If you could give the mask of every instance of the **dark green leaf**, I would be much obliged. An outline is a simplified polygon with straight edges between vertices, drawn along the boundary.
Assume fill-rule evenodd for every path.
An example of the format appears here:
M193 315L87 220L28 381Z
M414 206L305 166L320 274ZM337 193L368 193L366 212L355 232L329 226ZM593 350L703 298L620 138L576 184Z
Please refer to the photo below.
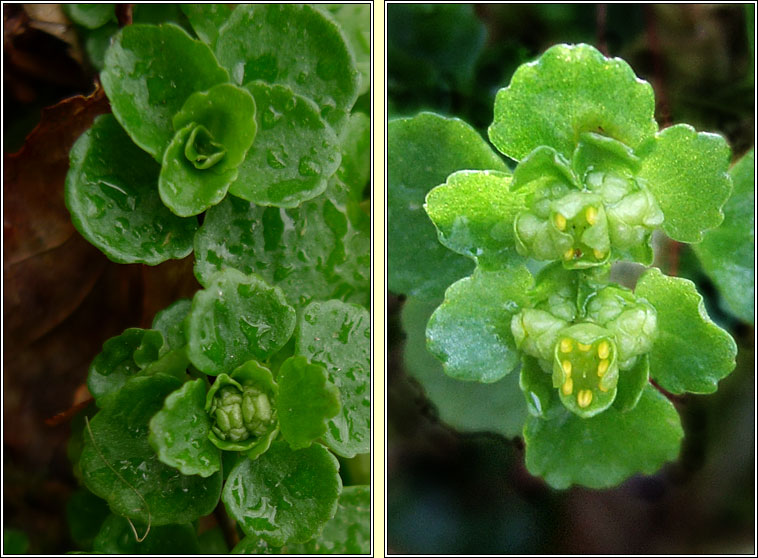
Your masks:
M191 308L191 300L187 299L182 299L175 302L165 309L158 312L155 316L152 325L152 329L157 330L161 332L167 345L171 349L176 349L182 347L186 344L186 339L184 331L183 323Z
M81 548L91 549L94 540L100 529L103 522L110 512L107 503L102 499L94 495L85 488L78 488L70 497L66 504L66 515L72 540Z
M230 5L224 4L214 4L203 3L199 4L181 4L181 11L186 15L192 27L199 39L208 44L212 49L215 44L220 27L225 23L231 13Z
M115 4L107 3L101 4L61 4L64 12L72 21L89 29L95 29L104 25L109 22L116 22Z
M330 382L338 387L342 406L340 413L329 421L324 443L340 456L349 457L370 451L371 406L370 327L370 314L365 308L335 300L322 303L314 302L306 307L299 322L297 337L296 354L307 357L311 362L323 364L328 372Z
M215 527L202 533L198 536L199 554L206 555L230 554L229 549L223 533L220 527Z
M65 200L75 226L85 238L117 263L143 263L155 265L168 259L185 257L191 252L193 235L197 228L197 219L181 219L171 213L161 202L157 189L160 167L148 156L135 146L111 114L97 117L92 127L79 138L70 153L71 165L66 179Z
M280 548L269 545L266 541L257 536L246 536L235 546L231 553L232 554L278 554L281 550Z
M195 531L191 524L156 526L152 526L146 538L142 542L137 541L131 526L125 518L111 514L106 519L94 542L94 550L102 554L157 555L168 554L181 555L198 554L199 546ZM137 524L135 527L141 538L145 532L146 526Z
M320 531L325 523L334 516L342 486L338 472L339 462L326 448L318 444L296 451L291 450L285 441L273 443L270 450L254 461L244 460L231 472L224 488L222 498L228 512L247 535L261 538L275 546L281 546L288 542L304 542Z
M349 187L350 199L359 202L363 199L365 186L369 183L370 176L371 148L371 122L369 116L361 112L356 112L351 114L340 136L342 159L340 167L337 171L337 177Z

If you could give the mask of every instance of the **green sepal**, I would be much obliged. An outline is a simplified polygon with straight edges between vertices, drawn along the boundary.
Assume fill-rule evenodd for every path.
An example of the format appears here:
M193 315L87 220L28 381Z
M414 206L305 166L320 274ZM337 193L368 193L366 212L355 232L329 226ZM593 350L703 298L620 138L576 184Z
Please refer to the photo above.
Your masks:
M222 496L227 511L247 536L264 539L268 544L279 547L288 542L304 542L316 535L335 514L339 496L342 490L338 461L326 448L318 444L299 450L292 450L284 440L273 443L267 452L254 461L247 459L240 462L231 472L225 485Z
M74 225L79 232L110 259L118 263L144 263L153 266L169 259L181 259L191 253L193 236L198 226L196 218L183 219L170 212L161 201L156 188L161 168L131 141L114 117L108 114L97 117L90 129L77 140L70 152L70 165L65 184L65 201Z
M655 134L658 129L654 116L654 93L650 84L637 78L627 63L617 58L606 58L595 48L586 44L572 45L561 44L551 47L534 62L520 66L513 75L509 86L499 91L496 97L493 123L489 129L489 136L493 144L504 154L519 161L538 146L550 146L566 157L570 157L582 133L595 132L614 138L633 148L637 148L643 141Z
M737 347L733 338L724 330L712 322L705 309L702 296L698 293L693 283L687 279L665 276L657 268L651 268L640 277L635 288L635 294L646 299L657 311L658 333L650 353L650 374L661 387L672 393L712 393L716 391L718 382L729 374L736 366Z
M553 386L550 372L545 371L536 358L523 354L519 382L519 386L523 394L528 412L532 416L543 418L550 418L561 412L564 408L561 403L557 392Z
M258 130L256 140L239 169L239 174L228 190L231 194L260 205L292 208L323 193L327 186L328 179L337 171L341 161L340 144L335 132L320 116L318 107L312 100L297 94L287 86L256 81L244 85L255 97L258 108L256 119Z
M536 276L534 288L528 294L534 308L547 312L556 318L569 322L574 321L580 313L580 307L584 306L583 301L585 296L584 291L589 289L594 295L592 273L602 273L602 267L595 267L581 273L570 270L564 268L561 262L555 262L542 268ZM532 356L550 360L552 356L552 349L545 344L542 348L548 352L534 353Z
M161 332L169 349L176 349L186 345L186 339L184 331L184 321L191 308L191 300L187 299L181 299L176 301L166 308L156 313L152 323L152 329L157 330Z
M163 407L149 422L150 432L148 440L162 462L177 469L185 475L198 475L207 478L221 469L220 451L207 439L212 425L204 409L206 400L206 383L202 378L186 383L166 398Z
M323 435L327 431L328 420L338 414L341 406L339 389L329 382L329 376L323 365L311 364L305 357L293 356L286 360L281 366L277 375L279 389L276 401L276 406L279 417L279 425L283 436L292 449L300 449L308 446Z
M501 270L487 271L477 267L471 277L465 278L451 285L446 292L444 301L430 318L427 328L427 346L430 352L441 360L446 374L460 380L488 383L495 382L508 374L517 366L519 359L516 343L511 332L511 317L529 302L526 293L533 283L532 276L523 264Z
M153 25L145 24L134 24L123 27L113 38L111 45L105 55L105 67L100 77L116 118L136 144L160 161L174 134L172 119L192 93L206 90L215 85L229 81L228 72L219 66L209 47L205 44L192 38L181 28L172 24Z
M683 434L680 418L673 404L648 384L635 408L623 413L612 407L591 418L582 418L566 410L547 420L532 416L528 418L524 430L526 449L526 466L531 474L542 477L555 489L564 489L575 484L597 489L613 487L636 473L653 474L665 463L677 458Z
M524 195L510 191L510 173L495 171L458 171L447 178L445 184L436 187L427 194L424 208L437 229L440 242L455 252L470 257L482 267L491 268L501 267L514 260L521 260L515 252L513 222L517 214L526 207Z
M295 310L287 304L281 289L271 286L255 275L246 275L230 267L213 276L206 289L198 291L194 296L191 309L185 321L185 330L188 342L187 351L191 363L201 371L209 375L225 374L250 359L264 361L282 348L292 335L296 319Z
M630 368L620 371L617 386L617 394L613 404L615 408L622 412L630 411L635 408L641 397L644 390L645 386L649 385L649 355L645 354L636 359L635 364Z
M638 177L646 182L647 187L655 198L664 216L663 229L672 239L684 242L700 242L705 231L719 226L724 218L722 208L732 192L732 181L728 172L731 156L729 145L723 137L716 134L697 132L690 125L678 124L661 131L636 151L642 162Z
M545 310L534 308L525 308L520 312L514 315L510 322L510 326L516 349L536 358L546 361L552 361L555 347L563 330L569 325L567 321Z
M177 525L152 526L143 541L137 541L133 532L133 528L126 519L117 515L110 514L106 518L93 544L93 550L97 553L103 554L152 555L171 554L190 555L199 553L199 545L194 527L189 523ZM142 537L146 532L147 526L138 523L133 526Z

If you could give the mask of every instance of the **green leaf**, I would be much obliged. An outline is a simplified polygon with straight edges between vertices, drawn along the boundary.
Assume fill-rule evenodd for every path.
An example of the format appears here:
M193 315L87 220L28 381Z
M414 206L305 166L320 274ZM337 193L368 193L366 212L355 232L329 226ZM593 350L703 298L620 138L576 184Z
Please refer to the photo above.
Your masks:
M646 181L648 189L654 196L664 215L663 229L672 239L684 242L698 242L702 240L704 231L717 227L723 220L722 207L729 197L732 189L732 182L728 172L731 155L729 145L723 137L716 134L697 132L690 125L680 124L663 130L639 149L637 153L642 162L638 177Z
M281 549L270 545L264 540L257 536L245 536L233 549L231 554L275 554L279 553Z
M206 385L203 379L187 382L179 389L167 396L162 409L149 421L150 430L149 441L163 463L176 468L185 475L199 475L207 478L221 469L220 451L208 440L211 424L204 408L206 400Z
M439 360L426 349L426 324L437 305L425 303L412 297L407 299L403 307L401 318L406 337L404 352L404 362L407 373L420 383L426 396L436 408L440 420L456 430L463 432L494 432L510 438L520 436L526 415L526 409L518 384L518 374L510 374L494 384L482 384L478 382L461 382L446 375Z
M371 420L370 314L365 308L335 300L322 303L314 302L306 307L299 322L296 344L296 354L304 356L312 362L324 365L329 375L329 381L338 387L342 405L340 413L329 421L324 443L336 453L344 457L370 452Z
M305 357L294 356L286 360L279 370L277 377L279 388L276 404L282 435L293 450L306 447L326 433L328 420L336 415L340 409L340 396L338 388L330 383L328 373L323 366L309 363Z
M72 540L81 548L92 548L92 544L100 529L103 522L110 512L107 503L102 499L94 495L85 488L78 488L69 498L66 504L66 516Z
M172 467L162 463L148 442L149 420L162 408L165 397L180 387L180 381L170 376L156 374L148 376L137 376L128 381L114 397L111 404L96 415L90 422L84 433L85 444L81 455L80 464L85 484L96 495L105 499L114 513L154 526L189 522L212 511L219 500L222 477L220 471L207 479L197 475L185 476Z
M210 49L206 44L193 39L182 29L172 24L153 25L143 24L134 24L123 27L115 36L105 58L105 68L100 77L115 116L136 144L160 161L174 134L172 119L192 93L206 90L215 85L229 81L227 72L219 66Z
M87 385L98 406L102 408L108 405L115 394L119 391L129 378L139 373L143 367L138 362L137 352L143 344L154 347L159 347L164 343L160 332L153 330L145 330L137 328L128 328L121 334L106 341L103 346L103 350L98 354L90 365Z
M318 4L317 7L329 13L339 24L354 58L356 68L360 73L361 77L358 95L361 95L369 91L371 84L371 9L369 4Z
M245 160L239 168L238 176L229 189L231 194L261 205L271 205L279 207L296 207L305 201L321 194L326 189L328 179L337 171L341 159L339 142L332 128L320 117L318 106L308 98L295 94L289 87L281 85L268 85L260 80L246 85L255 97L258 109L256 119L259 133Z
M516 160L520 160L538 146L551 146L564 156L570 158L581 134L585 132L598 132L616 139L635 149L644 141L655 134L658 128L654 116L654 94L651 85L637 78L626 62L617 58L608 59L592 46L580 44L576 45L554 45L534 62L520 66L514 74L508 87L500 90L496 96L493 123L489 129L490 140L503 153Z
M665 463L677 458L683 433L678 413L672 404L652 386L647 385L639 402L633 410L623 413L612 407L591 418L582 418L566 410L547 420L531 416L527 420L524 431L526 446L526 465L531 474L543 477L553 488L564 489L576 484L598 489L615 486L635 473L653 474Z
M160 331L162 334L167 346L171 349L176 349L186 345L186 340L183 323L191 308L191 300L187 299L180 299L156 314L153 320L152 329Z
M188 342L187 353L192 364L206 374L215 375L230 371L249 359L264 360L282 348L292 334L296 319L294 309L286 303L280 288L270 286L257 276L244 274L234 269L227 269L215 275L208 284L208 288L195 293L190 312L184 325Z
M456 282L446 292L444 301L430 318L427 328L428 349L441 360L447 375L460 380L492 383L504 377L518 365L519 357L511 331L511 318L524 306L528 304L527 291L533 284L532 276L523 265L495 271L487 271L477 268L472 276Z
M313 300L323 300L337 298L367 304L370 284L370 239L367 219L359 214L356 220L350 205L327 190L325 194L294 209L285 209L257 206L231 196L208 211L202 226L195 237L196 256L195 273L200 283L207 286L215 273L226 268L235 268L247 274L255 273L282 289L291 305L303 307Z
M222 499L230 516L235 519L246 535L262 538L271 545L280 546L290 541L305 542L321 530L324 524L334 516L342 486L338 471L340 463L326 448L318 444L296 451L290 449L286 442L280 441L273 444L267 452L254 461L245 460L238 464L230 474L223 491Z
M152 555L171 554L189 555L199 553L199 544L192 524L156 526L151 526L150 531L142 542L137 541L131 526L125 518L111 514L106 519L94 542L94 551L104 554ZM146 529L144 525L136 525L138 534L142 537Z
M370 181L371 145L371 122L369 116L361 112L354 112L350 116L340 136L342 160L336 175L349 189L349 198L357 202L363 201L365 188Z
M641 397L645 387L649 384L649 355L644 355L639 357L636 364L629 369L620 371L617 387L617 394L614 403L614 407L623 412L631 410L636 406Z
M23 531L16 529L3 527L3 554L25 554L28 552L30 543L28 535Z
M112 115L102 115L97 118L90 129L79 138L70 152L70 166L65 185L65 201L75 227L91 243L117 263L142 263L154 266L166 260L185 258L192 250L192 239L198 225L196 218L182 219L170 212L161 201L156 188L160 169L152 159L135 146Z
M543 419L550 418L562 413L565 409L560 401L558 392L553 386L551 375L542 368L536 358L523 354L519 381L519 385L523 393L528 411L531 416Z
M510 174L493 171L459 171L449 176L445 184L435 188L427 194L424 208L438 230L440 242L455 252L471 257L481 266L491 268L500 266L512 259L520 259L515 250L513 222L517 214L526 207L524 196L510 190Z
M181 10L188 19L193 29L199 38L213 48L217 39L220 28L226 21L231 13L231 9L229 5L225 4L214 4L202 3L200 4L181 4Z
M342 126L357 97L360 78L348 47L337 24L316 8L308 5L278 4L238 5L220 31L215 50L219 62L229 71L233 81L241 85L256 80L288 86L296 93L314 100L320 108L321 116L337 130Z
M102 4L60 4L64 12L72 21L89 29L95 29L101 27L107 23L116 21L115 8L115 4L107 3Z
M724 220L720 227L706 233L702 242L692 246L704 269L716 285L731 312L745 323L754 323L754 268L755 176L754 172L755 164L754 150L750 150L730 170L734 188L732 195L724 206Z
M229 554L229 548L223 533L220 527L215 527L202 533L198 536L199 554L209 556L207 555Z
M444 117L431 113L422 113L412 118L395 120L388 123L388 222L392 224L388 232L388 288L395 293L415 296L427 300L441 299L446 288L458 279L471 273L473 266L469 260L453 253L439 243L435 229L423 209L424 200L428 192L437 185L443 184L450 174L459 170L484 170L509 171L504 163L474 129L462 120Z
M686 279L665 276L657 268L651 268L640 277L635 288L635 294L646 299L655 307L657 313L658 331L650 357L650 375L667 391L677 394L685 392L698 393L711 393L716 391L718 382L729 374L735 367L737 348L735 341L727 332L712 322L706 312L702 297L697 291L694 284Z

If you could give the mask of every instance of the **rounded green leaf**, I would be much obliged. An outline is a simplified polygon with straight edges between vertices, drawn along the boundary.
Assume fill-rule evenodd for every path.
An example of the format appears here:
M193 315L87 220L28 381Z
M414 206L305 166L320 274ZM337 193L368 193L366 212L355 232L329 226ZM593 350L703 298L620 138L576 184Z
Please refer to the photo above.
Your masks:
M563 490L574 484L600 489L614 486L636 473L653 474L663 463L677 459L683 432L678 414L672 403L648 384L635 408L622 414L614 406L591 418L582 418L566 410L547 420L530 415L523 431L526 444L526 465L531 474L543 477L550 486Z
M114 37L105 57L105 68L100 77L116 118L136 144L160 161L174 134L172 119L192 93L206 90L215 85L228 81L228 73L218 63L207 45L190 37L184 30L173 24L152 25L146 24L134 24L123 27Z
M364 198L365 187L369 184L371 169L371 121L369 116L361 112L354 112L350 116L340 136L342 160L336 176L349 187L350 199L359 202Z
M728 172L731 155L729 145L721 135L707 133L698 133L690 125L680 124L664 129L637 151L642 162L638 177L646 181L647 187L655 198L664 216L663 229L671 238L683 242L698 242L702 240L704 231L717 227L723 220L722 208L729 197L732 189L732 182Z
M371 8L369 4L320 4L315 5L330 14L340 26L349 47L354 57L356 68L360 73L361 77L358 94L361 95L369 91L371 84Z
M279 207L294 207L321 194L326 189L328 179L338 170L341 158L339 141L333 130L320 116L318 106L308 98L296 94L289 87L281 85L268 85L264 82L257 81L245 85L255 97L258 109L256 119L259 132L253 145L239 169L239 173L229 190L231 194L261 205L271 205Z
M149 441L162 462L178 469L185 475L198 475L208 477L221 469L220 451L208 440L211 424L204 408L206 400L206 386L204 380L198 379L187 383L167 397L162 408L150 421L150 430Z
M516 70L508 87L500 90L496 96L493 123L489 129L490 140L502 153L519 161L538 146L551 146L567 158L571 157L580 135L585 132L597 132L620 141L634 149L658 130L654 115L654 93L650 84L637 78L627 63L617 58L607 58L591 45L557 45L550 48L536 61L521 66Z
M692 246L704 269L716 285L731 312L746 323L754 323L754 240L755 206L755 163L754 150L751 150L736 163L730 170L734 188L731 196L724 207L724 221L719 227L706 233L702 242Z
M686 279L665 276L657 268L651 268L640 277L635 288L635 294L646 299L657 311L658 333L650 354L650 375L667 391L677 394L685 392L698 393L711 393L716 391L718 382L725 377L735 368L737 348L735 341L727 332L712 322L706 312L702 297L697 291L694 284Z
M231 471L223 491L222 498L228 512L248 536L261 538L273 546L281 546L288 542L305 542L315 535L335 515L339 495L342 489L337 459L325 448L318 444L296 451L290 449L286 442L280 441L273 444L269 450L254 461L247 459L241 462Z
M70 152L70 166L65 185L65 201L75 227L91 243L117 263L141 263L155 265L169 259L185 258L192 250L192 239L198 225L196 218L182 219L170 212L162 203L156 188L160 169L156 163L132 142L112 115L102 115L97 118L90 129L79 138Z
M293 450L307 447L326 432L329 419L337 415L340 409L340 396L338 388L330 383L328 373L323 366L309 363L305 357L294 356L288 359L282 364L277 376L279 391L276 401L282 435Z
M225 23L231 13L231 7L227 4L221 4L201 3L199 4L181 4L181 10L188 19L194 31L200 40L208 44L211 48L215 45L220 27Z
M168 307L158 312L153 319L152 328L153 329L161 332L169 349L176 349L186 345L186 339L184 331L184 321L191 308L191 300L187 299L182 299L173 303Z
M440 244L434 227L423 208L425 197L432 188L444 183L449 175L458 170L491 170L507 172L507 168L502 160L471 126L459 119L447 118L431 113L422 113L412 118L394 120L388 123L388 196L387 219L392 225L388 231L388 288L395 293L411 295L428 300L440 299L448 285L472 272L473 266L469 260L450 251Z
M60 4L64 12L72 21L89 29L95 29L101 27L107 23L116 21L115 4L107 3L101 4Z
M153 526L189 522L212 511L218 502L221 490L221 472L204 479L197 475L185 476L174 468L162 463L148 441L149 420L162 409L165 397L180 387L180 381L170 376L157 374L135 377L128 381L114 397L111 404L96 415L85 428L84 443L80 464L85 484L96 495L106 500L113 512L145 524L149 521Z
M220 31L215 48L217 59L229 71L233 81L241 85L257 80L289 86L296 93L314 100L320 108L321 116L337 130L341 127L356 99L360 80L353 57L337 24L315 7L307 5L281 4L238 5Z
M481 266L498 267L516 257L513 222L519 212L526 208L524 195L510 190L510 174L496 171L458 171L448 177L446 183L435 188L427 194L424 208L438 231L440 242L455 252L471 257Z
M195 530L191 524L157 526L151 527L149 532L143 541L137 541L131 526L125 518L110 514L105 520L94 542L93 550L103 554L154 555L169 554L190 555L199 553L199 546ZM144 535L147 526L141 525L134 525L140 536Z
M314 302L305 308L300 319L296 342L296 354L304 356L313 363L322 364L327 370L330 383L338 387L342 406L340 413L329 420L327 430L323 438L324 443L336 453L344 457L370 452L371 420L370 314L365 308L335 300L322 303Z
M510 438L520 436L527 410L518 386L518 374L510 374L494 384L482 384L478 382L461 382L446 375L439 360L426 349L426 324L437 305L425 303L410 297L403 306L401 318L406 335L404 354L405 370L421 385L427 398L436 408L439 419L451 427L462 432L494 432ZM550 375L544 374L548 381Z
M244 274L234 269L227 269L214 276L207 288L195 294L185 327L188 342L187 353L192 364L206 374L215 375L228 372L250 359L265 360L283 347L292 334L295 324L295 311L286 302L280 289L269 285L256 276Z

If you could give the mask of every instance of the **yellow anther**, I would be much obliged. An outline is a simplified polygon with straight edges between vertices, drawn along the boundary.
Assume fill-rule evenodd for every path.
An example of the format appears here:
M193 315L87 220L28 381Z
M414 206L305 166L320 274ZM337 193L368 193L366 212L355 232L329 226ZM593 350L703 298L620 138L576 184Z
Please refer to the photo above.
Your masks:
M558 213L555 216L554 221L556 228L561 231L565 230L566 226L566 219L562 214Z
M572 393L573 389L573 380L569 377L563 384L561 388L563 394L565 395L569 395Z
M608 369L609 365L609 361L607 360L601 360L598 366L597 372L598 376L602 378L604 376Z
M610 346L608 342L606 341L601 341L601 342L598 346L598 355L600 359L604 359L608 358L610 351Z
M592 345L586 345L582 343L578 342L577 345L580 350L585 352L590 350L591 346Z
M593 396L592 392L586 389L584 390L580 390L577 396L577 401L580 407L585 408L591 403Z
M573 259L574 255L574 250L573 248L569 248L564 254L563 257L565 260L569 260Z
M593 253L596 259L600 260L604 258L605 254L604 252L597 249L593 249Z
M586 209L585 216L587 221L589 225L594 225L597 219L597 215L598 213L596 208L591 206Z
M567 376L570 376L572 369L572 365L570 361L566 360L565 359L562 363L562 368L564 372Z
M565 339L561 340L560 347L561 352L567 353L571 351L573 348L573 344L570 338L563 338Z

